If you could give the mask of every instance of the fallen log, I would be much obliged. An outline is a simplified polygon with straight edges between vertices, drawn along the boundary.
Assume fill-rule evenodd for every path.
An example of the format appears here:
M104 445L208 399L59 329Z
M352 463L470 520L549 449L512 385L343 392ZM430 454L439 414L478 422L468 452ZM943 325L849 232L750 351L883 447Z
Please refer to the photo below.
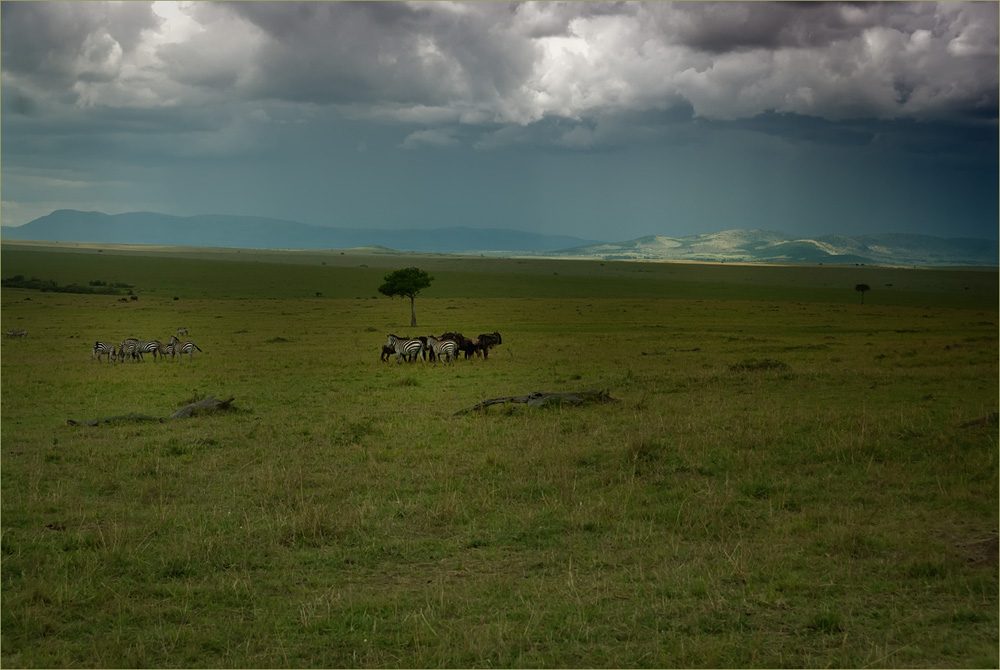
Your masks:
M183 418L207 414L219 410L229 409L234 397L223 401L211 396L210 397L187 405L177 410L167 417L158 417L134 413L84 421L67 420L67 424L73 426L95 426L105 423L130 422L163 422L167 420Z
M523 395L494 398L485 400L471 407L456 411L454 416L463 415L475 411L482 411L488 406L508 403L525 404L530 407L541 407L547 405L563 404L577 406L593 402L616 402L616 399L612 398L607 390L591 390L576 392L534 392Z
M229 409L231 403L233 402L234 398L223 401L218 400L213 396L188 405L176 411L169 416L168 419L186 418L197 415L201 415L213 412L219 410Z

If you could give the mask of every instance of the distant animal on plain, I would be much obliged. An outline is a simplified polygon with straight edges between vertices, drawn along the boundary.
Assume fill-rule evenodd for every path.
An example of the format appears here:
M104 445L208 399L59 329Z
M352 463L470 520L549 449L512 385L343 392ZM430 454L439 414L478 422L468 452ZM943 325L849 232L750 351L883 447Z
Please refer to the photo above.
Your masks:
M117 357L119 362L124 362L127 356L130 361L135 362L140 360L139 354L137 350L139 342L136 338L129 338L119 343Z
M454 364L457 358L458 347L457 342L451 339L445 339L439 340L431 336L427 338L427 343L430 347L435 359L435 365L437 359L443 360L445 364Z
M110 342L96 341L93 347L92 360L96 357L98 361L101 361L101 357L106 355L108 362L114 361L117 357L117 351L115 345Z
M402 338L392 334L388 334L385 345L392 347L396 357L397 364L401 363L404 356L411 364L417 357L425 360L425 342L418 338Z
M172 335L169 343L174 347L174 350L181 358L185 352L189 355L189 359L193 359L193 352L196 350L202 353L202 350L192 341L188 341L182 342Z
M490 349L502 343L502 339L499 332L495 331L490 334L480 334L478 338L479 342L479 351L481 352L484 359L488 359L488 354Z
M171 342L167 343L160 343L158 350L159 356L159 360L164 360L168 353L173 361L175 353L175 345Z
M152 353L155 361L159 352L161 344L159 341L154 340L152 341L141 341L136 344L135 350L138 355L140 360L144 360L144 353Z

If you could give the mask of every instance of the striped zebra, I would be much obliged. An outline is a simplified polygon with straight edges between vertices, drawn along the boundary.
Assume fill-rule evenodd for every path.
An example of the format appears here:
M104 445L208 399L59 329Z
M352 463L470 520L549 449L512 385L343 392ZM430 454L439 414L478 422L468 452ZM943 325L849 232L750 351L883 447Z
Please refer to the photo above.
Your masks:
M156 340L151 341L138 341L135 347L135 351L140 360L144 360L143 353L152 353L155 361L158 354L161 343Z
M202 350L192 341L188 341L182 342L174 336L171 336L169 344L173 347L175 352L182 357L185 352L189 355L189 359L193 359L193 352L196 350L202 353Z
M102 355L103 356L107 355L109 363L117 359L117 350L114 344L110 342L96 341L93 346L92 361L95 357L100 363Z
M427 342L435 358L442 360L447 364L454 364L457 358L458 344L454 340L446 339L439 340L432 336L427 337Z
M177 327L176 335L180 336L181 335L187 335L189 331L187 327L179 327L178 329Z
M139 343L137 339L133 338L129 338L119 343L117 356L119 361L123 363L126 359L126 355L133 362L140 360L136 349Z
M425 359L425 345L423 341L419 339L415 339L401 338L393 334L389 334L386 341L386 345L391 347L395 350L397 364L401 363L403 357L405 356L409 362L412 362L418 357Z
M167 343L160 343L158 348L158 352L161 360L165 359L168 354L170 355L171 359L173 359L175 354L175 346L173 342L169 342Z

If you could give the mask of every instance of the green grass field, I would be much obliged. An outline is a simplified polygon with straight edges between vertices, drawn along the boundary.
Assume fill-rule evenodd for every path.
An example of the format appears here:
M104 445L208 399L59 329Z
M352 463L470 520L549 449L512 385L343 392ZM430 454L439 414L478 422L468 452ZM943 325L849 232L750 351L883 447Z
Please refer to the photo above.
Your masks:
M2 330L25 328L29 336L0 342L2 577L0 663L5 667L998 667L998 276L994 270L849 267L782 267L465 258L380 254L53 247L3 244L1 273L83 284L95 280L131 283L139 299L2 289ZM488 358L445 365L380 363L385 334L439 334L501 331L503 342ZM204 351L190 360L112 364L91 361L94 340L167 339L181 325ZM455 417L460 410L498 396L606 388L617 403L535 409L510 404ZM65 422L133 413L161 416L205 396L234 397L234 411L161 423L124 422L77 428ZM419 328L409 329L409 302L374 296L384 274L414 264L436 279L416 301ZM855 284L871 285L862 306Z

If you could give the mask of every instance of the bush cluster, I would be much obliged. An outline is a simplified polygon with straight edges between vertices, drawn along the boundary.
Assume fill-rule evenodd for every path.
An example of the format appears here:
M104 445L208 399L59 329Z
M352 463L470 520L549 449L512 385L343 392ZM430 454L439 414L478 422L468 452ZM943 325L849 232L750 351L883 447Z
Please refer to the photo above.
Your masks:
M110 283L100 280L94 280L85 285L74 283L65 286L59 285L53 280L42 280L35 277L27 279L22 275L16 275L12 277L0 280L0 286L8 288L19 288L62 293L120 295L126 290L134 287L130 284L119 282Z

